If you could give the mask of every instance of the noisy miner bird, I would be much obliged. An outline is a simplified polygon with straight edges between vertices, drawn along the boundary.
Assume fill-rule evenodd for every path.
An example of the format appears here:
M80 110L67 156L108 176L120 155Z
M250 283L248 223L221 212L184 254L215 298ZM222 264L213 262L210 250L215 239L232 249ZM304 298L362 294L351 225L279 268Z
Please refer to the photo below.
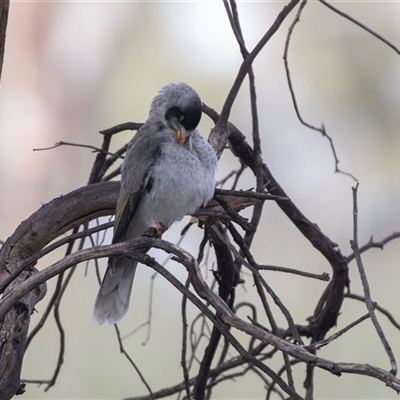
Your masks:
M201 117L202 109L200 97L191 87L184 83L171 83L162 88L152 101L148 118L144 125L140 128L129 144L121 171L121 185L114 226L113 243L134 239L140 236L151 227L167 229L176 221L182 219L184 215L193 213L212 198L214 191L217 160L214 150L196 129ZM125 257L109 257L108 266L96 299L94 310L94 320L101 324L105 322L113 324L119 321L127 313L137 262Z

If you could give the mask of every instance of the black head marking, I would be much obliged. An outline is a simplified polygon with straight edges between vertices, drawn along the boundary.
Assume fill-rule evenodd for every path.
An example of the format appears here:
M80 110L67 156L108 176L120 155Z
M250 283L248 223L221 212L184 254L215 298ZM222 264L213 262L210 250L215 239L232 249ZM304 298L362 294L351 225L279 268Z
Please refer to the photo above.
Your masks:
M193 104L183 109L177 106L174 106L168 109L165 116L167 120L174 118L179 121L179 122L185 129L189 131L193 131L197 126L201 118L202 111L201 108L201 103L197 104Z

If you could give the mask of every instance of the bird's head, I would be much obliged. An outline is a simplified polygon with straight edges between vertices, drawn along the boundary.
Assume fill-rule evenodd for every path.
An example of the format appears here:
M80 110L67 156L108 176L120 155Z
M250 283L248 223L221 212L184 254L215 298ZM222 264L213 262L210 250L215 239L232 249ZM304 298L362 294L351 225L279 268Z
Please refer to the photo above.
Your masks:
M201 100L197 92L185 83L172 83L163 87L153 101L151 106L149 118L156 117L163 119L164 123L175 131L179 142L184 143L189 136L196 128L201 118L202 108Z

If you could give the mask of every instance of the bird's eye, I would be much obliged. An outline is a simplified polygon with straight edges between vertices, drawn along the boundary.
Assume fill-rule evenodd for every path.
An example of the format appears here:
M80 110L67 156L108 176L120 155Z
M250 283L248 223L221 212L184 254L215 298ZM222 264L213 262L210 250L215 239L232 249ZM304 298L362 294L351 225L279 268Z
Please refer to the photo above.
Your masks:
M195 129L199 122L201 117L201 103L197 106L190 106L183 110L180 107L174 106L168 109L165 115L165 119L169 121L169 120L174 119L184 126L187 130L191 131Z

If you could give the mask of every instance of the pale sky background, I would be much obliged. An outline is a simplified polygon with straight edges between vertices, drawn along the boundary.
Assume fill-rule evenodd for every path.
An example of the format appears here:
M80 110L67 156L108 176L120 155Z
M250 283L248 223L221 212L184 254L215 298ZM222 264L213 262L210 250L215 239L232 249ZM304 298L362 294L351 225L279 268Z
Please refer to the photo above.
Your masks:
M60 140L99 146L101 142L100 130L128 121L143 122L146 118L151 99L165 83L185 81L197 90L205 103L219 111L238 71L242 59L221 2L51 2L11 2L0 94L0 239L5 240L19 224L43 204L86 184L95 155L85 148L65 147L34 153L33 148L49 147ZM400 56L383 43L318 3L312 2L307 5L293 35L289 56L293 82L303 118L313 125L324 123L335 144L341 168L359 178L360 244L366 243L372 234L377 241L400 229ZM334 173L334 161L328 141L300 124L295 115L285 78L282 56L288 27L295 17L294 12L254 62L264 160L297 206L349 255L352 236L352 178ZM118 398L148 394L136 373L120 353L113 326L96 326L91 317L97 285L92 264L85 279L85 265L80 265L72 280L61 309L66 336L65 362L56 386L45 393L42 386L28 385L23 399L65 399ZM181 324L180 309L181 296L159 276L155 281L152 328L150 342L144 347L145 329L125 340L125 345L154 391L183 381L180 363ZM328 264L299 233L273 203L266 203L262 225L254 243L255 257L260 264L274 264L320 273L331 272ZM374 300L391 311L399 322L400 244L392 241L383 251L373 250L363 257ZM389 370L388 361L370 321L367 321L318 354L329 359L373 364ZM347 375L339 378L318 370L315 393L317 399L395 399L396 394L379 381ZM324 287L324 283L267 271L265 277L290 310L297 323L304 325ZM400 47L400 2L336 2L337 6ZM23 367L23 379L49 379L55 367L59 341L53 318L30 348ZM239 2L239 9L247 47L251 49L270 26L286 2ZM129 314L119 327L126 335L146 320L151 271L142 266L135 281ZM263 383L254 375L222 384L212 393L215 399L256 399L264 397ZM231 120L251 139L251 121L246 80L232 111ZM364 304L346 300L337 327L343 327L366 312ZM382 314L379 319L395 352L400 360L400 334ZM181 246L196 255L200 231L193 229L192 235ZM354 293L363 294L355 263L351 264L351 288ZM238 287L240 300L254 300L251 279L248 275L246 288ZM235 165L226 153L219 164L218 180ZM113 149L118 148L130 139L132 132L118 134ZM183 221L171 229L165 238L176 242ZM206 138L212 125L204 116L199 129ZM246 189L255 185L250 173L246 174L239 187ZM182 267L170 263L170 270L179 278L186 279ZM301 388L304 376L302 367L296 366L297 386ZM43 300L32 319L32 327L38 320L46 304ZM53 259L39 264L42 269ZM48 297L55 285L50 282ZM281 325L286 322L276 313Z

